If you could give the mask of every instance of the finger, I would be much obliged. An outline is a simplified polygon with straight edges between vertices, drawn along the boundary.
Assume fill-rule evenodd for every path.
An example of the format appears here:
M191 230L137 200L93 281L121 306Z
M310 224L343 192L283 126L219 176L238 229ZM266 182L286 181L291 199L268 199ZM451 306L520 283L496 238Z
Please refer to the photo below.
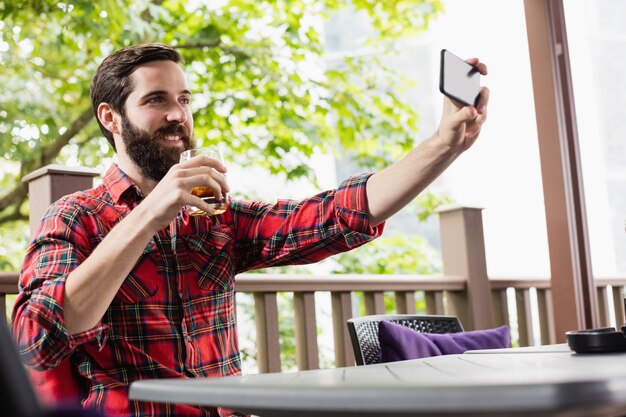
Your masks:
M231 191L227 182L226 175L212 168L204 166L199 167L185 168L179 167L169 176L179 183L176 186L185 190L190 190L194 187L200 186L215 189L219 189L226 193Z
M451 122L454 127L457 127L464 123L471 122L477 118L478 114L477 110L472 106L465 106L451 116Z
M203 174L188 178L185 180L188 185L187 186L190 190L194 187L206 187L212 190L217 199L221 199L223 195L229 192L230 190L226 180L226 177L222 174L214 171L209 174Z
M473 66L483 75L487 75L488 73L486 64L482 63L478 58L470 58L464 61Z
M480 114L473 120L468 125L468 129L471 131L477 131L476 135L479 133L487 119L487 112L486 112L482 114Z
M213 180L217 182L221 188L226 192L230 191L226 178L226 175L214 168L202 165L203 166L188 167L186 168L180 164L173 175L185 181L184 187L186 188L190 186L205 186Z
M225 173L227 172L227 168L217 159L212 158L206 155L198 155L189 159L178 164L180 166L184 168L192 167L205 166L210 167L220 172Z
M481 75L488 75L488 70L486 64L480 62L475 65L475 66L479 71Z
M474 106L467 105L459 102L449 97L444 96L444 111L448 113L452 113L457 115L461 112L464 121L467 121L466 117L473 118L477 116L474 114L476 111ZM464 113L469 111L471 113ZM470 108L472 110L466 110Z
M487 119L488 115L488 111L486 109L482 114L478 114L477 117L467 124L468 130L468 132L474 132L477 137Z
M228 185L226 176L223 174L214 170L210 174L211 179L217 183L221 193L226 193L230 191L230 189Z
M215 214L215 210L213 206L210 204L206 202L199 197L190 194L190 198L188 203L186 204L194 206L200 209L206 213L207 215L211 216Z
M183 199L186 204L190 204L187 200L191 198L193 190L198 187L207 188L211 190L211 194L218 200L222 200L225 194L230 191L224 175L211 168L205 167L192 168L177 170L173 175L169 187L184 191L184 195ZM168 187L168 181L162 181L158 186ZM189 175L193 171L193 175ZM196 190L199 192L202 190Z
M490 91L487 87L482 87L480 91L478 103L477 102L476 108L479 114L483 114L486 113L487 107L489 101Z
M198 155L197 157L200 161L204 162L204 165L209 166L222 173L226 173L227 171L227 167L218 159L212 158L206 155Z

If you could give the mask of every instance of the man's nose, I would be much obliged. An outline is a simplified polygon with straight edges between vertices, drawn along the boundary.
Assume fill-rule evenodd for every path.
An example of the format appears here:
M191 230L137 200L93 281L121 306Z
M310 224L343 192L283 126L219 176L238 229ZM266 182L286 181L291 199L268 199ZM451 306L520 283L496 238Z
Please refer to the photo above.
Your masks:
M182 124L186 122L188 117L187 113L183 107L178 103L176 103L171 105L168 109L166 117L168 122L173 123L177 123Z

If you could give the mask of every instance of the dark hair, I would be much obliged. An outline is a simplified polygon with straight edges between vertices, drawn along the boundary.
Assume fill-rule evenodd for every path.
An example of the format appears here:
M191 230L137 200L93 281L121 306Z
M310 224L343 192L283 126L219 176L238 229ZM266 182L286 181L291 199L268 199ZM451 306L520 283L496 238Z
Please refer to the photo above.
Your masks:
M106 58L97 69L90 86L90 94L93 110L101 130L115 151L115 145L112 134L101 123L97 116L97 110L100 103L108 103L112 109L125 116L125 104L128 97L134 88L130 76L140 65L153 61L168 60L183 64L183 60L178 51L164 44L151 43L132 46L119 50Z

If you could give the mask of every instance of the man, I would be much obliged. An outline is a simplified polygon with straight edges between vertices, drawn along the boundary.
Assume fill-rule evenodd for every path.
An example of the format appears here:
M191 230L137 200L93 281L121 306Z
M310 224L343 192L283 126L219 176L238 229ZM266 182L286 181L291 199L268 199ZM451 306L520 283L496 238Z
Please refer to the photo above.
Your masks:
M336 253L350 250L382 234L384 220L408 203L475 141L486 118L488 90L483 89L478 106L461 108L445 98L442 121L436 133L395 164L375 174L349 178L337 188L299 202L281 201L273 205L256 202L231 201L229 210L218 216L190 216L184 206L193 205L212 214L212 209L189 191L196 186L210 187L218 198L229 190L224 175L226 168L216 160L201 155L177 164L181 151L193 147L193 122L190 107L191 93L176 50L161 44L149 44L125 48L106 58L98 69L91 84L92 105L104 135L116 150L119 162L108 170L100 187L64 197L48 209L27 252L20 280L20 292L14 308L13 325L20 351L29 366L44 371L66 363L79 382L81 403L112 415L155 416L185 415L216 416L221 412L214 409L128 401L128 386L134 380L148 378L206 377L239 374L240 368L234 309L234 275L246 270L278 265L315 262ZM469 61L486 75L486 67L475 58Z

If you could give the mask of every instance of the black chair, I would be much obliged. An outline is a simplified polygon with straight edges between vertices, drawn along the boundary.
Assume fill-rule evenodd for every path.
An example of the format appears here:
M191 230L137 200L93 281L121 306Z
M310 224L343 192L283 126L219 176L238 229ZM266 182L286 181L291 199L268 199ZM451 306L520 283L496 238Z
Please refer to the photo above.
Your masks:
M4 417L103 417L100 413L90 410L85 410L79 407L73 407L53 409L48 409L41 405L33 388L13 340L11 332L4 318L0 316L0 415Z
M438 334L462 332L463 328L461 324L457 318L453 316L433 315L417 315L401 314L399 315L373 315L348 319L347 324L355 357L356 365L366 365L379 363L381 350L378 335L379 322L383 320L389 321L412 329L419 332L426 333L434 333Z
M1 414L8 417L38 417L43 415L44 411L37 398L13 341L11 333L5 320L4 315L0 315L0 390L2 401L0 404Z

